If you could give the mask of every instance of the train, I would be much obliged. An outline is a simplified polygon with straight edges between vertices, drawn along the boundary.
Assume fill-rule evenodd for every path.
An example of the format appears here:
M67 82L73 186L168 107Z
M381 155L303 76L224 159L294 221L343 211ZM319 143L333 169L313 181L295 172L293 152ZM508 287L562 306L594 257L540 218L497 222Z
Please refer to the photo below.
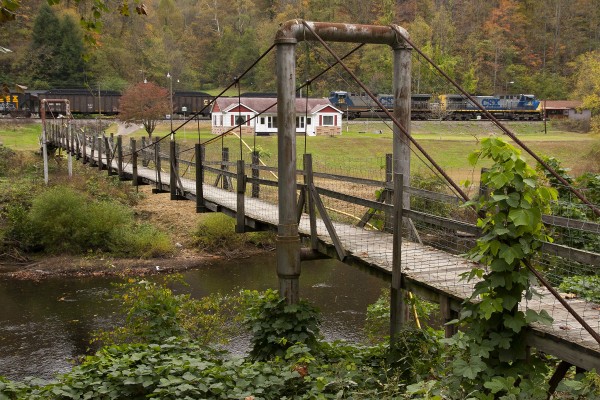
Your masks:
M422 94L411 94L411 120L466 120L485 119L486 115L470 100L463 95L457 94L444 94L440 95ZM541 102L533 94L503 94L491 96L472 96L477 103L482 106L491 114L499 119L516 120L542 120ZM349 120L366 116L381 115L383 112L376 102L364 93L353 93L345 91L331 91L329 98L331 103L345 113ZM394 104L393 95L387 94L378 94L376 96L381 105L391 112Z
M0 114L15 117L27 117L39 115L41 100L68 99L71 113L76 116L103 115L113 116L118 115L121 93L117 91L81 89L53 89L33 91L28 90L0 95ZM432 95L428 94L411 94L411 119L416 120L463 120L486 119L479 108L463 95L453 94ZM541 102L534 95L526 94L513 95L473 96L474 100L497 118L512 120L542 120ZM380 116L384 113L375 102L364 93L358 94L345 91L332 91L329 96L329 101L344 113L348 120L368 116ZM173 96L174 115L186 116L198 114L200 118L210 118L211 107L209 105L215 97L205 92L189 91L174 91ZM51 116L66 115L65 104L61 102L47 102L46 114ZM391 112L393 108L393 96L389 94L380 94L376 96L382 105ZM276 93L244 93L241 97L276 97Z
M52 89L50 90L26 90L22 92L7 94L0 97L0 113L14 117L29 117L33 114L39 115L41 101L46 99L46 114L51 117L66 114L65 104L61 102L52 102L48 100L57 99L68 99L71 114L78 116L95 115L104 115L113 116L119 113L120 92L107 90L73 89ZM200 118L210 118L210 101L215 97L205 92L187 91L173 91L173 104L174 114L187 116L199 113Z

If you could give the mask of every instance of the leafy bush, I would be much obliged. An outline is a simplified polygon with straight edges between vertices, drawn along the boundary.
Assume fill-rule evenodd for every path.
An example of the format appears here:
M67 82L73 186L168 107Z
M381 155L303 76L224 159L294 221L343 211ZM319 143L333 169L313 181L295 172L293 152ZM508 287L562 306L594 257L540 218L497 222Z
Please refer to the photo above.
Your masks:
M127 226L133 223L133 215L128 209L116 203L98 202L93 202L80 193L70 188L64 187L54 187L43 193L34 199L28 218L28 222L35 233L37 241L47 253L80 253L88 251L110 251L114 249L115 239L115 234Z
M252 349L249 355L255 360L266 360L276 357L283 357L290 347L298 343L302 343L312 350L316 350L320 336L319 329L320 321L316 309L308 303L304 301L291 305L287 304L285 299L280 297L277 291L270 289L262 293L255 291L247 291L243 292L245 300L246 314L243 322L252 334Z
M142 343L159 342L170 337L188 338L203 344L223 344L240 332L240 312L241 296L227 296L216 293L199 299L193 299L187 294L175 295L168 285L174 283L182 283L180 275L159 277L157 282L131 279L124 283L116 284L119 294L115 296L121 310L125 315L124 325L111 330L103 330L96 333L94 341L107 344Z
M12 196L8 201L2 214L4 221L4 242L10 243L25 251L44 251L48 253L60 253L79 254L89 252L111 252L116 255L125 255L139 257L152 257L170 254L175 250L166 234L147 224L137 225L129 208L116 202L108 201L96 201L68 186L56 186L43 191L34 197L29 204L20 204L17 196Z

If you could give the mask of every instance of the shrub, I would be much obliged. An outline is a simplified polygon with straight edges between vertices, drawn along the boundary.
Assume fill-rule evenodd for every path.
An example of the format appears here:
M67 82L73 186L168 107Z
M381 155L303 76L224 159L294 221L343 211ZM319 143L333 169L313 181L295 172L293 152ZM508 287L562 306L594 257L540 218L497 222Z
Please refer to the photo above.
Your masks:
M70 188L62 187L54 187L43 193L33 200L31 209L29 213L29 224L36 233L38 241L46 252L53 253L65 252L70 253L79 253L87 251L108 251L112 250L116 239L115 235L120 229L131 224L133 220L132 213L124 207L116 203L100 202L92 202L83 195Z
M235 234L235 220L221 213L211 213L203 216L194 233L194 242L203 249L210 252L227 252L239 247L244 244L244 238L239 234Z
M120 238L113 249L115 253L123 255L130 255L143 258L147 258L164 257L174 252L174 246L167 234L148 224L142 224L124 228L119 236Z
M277 291L270 289L262 293L255 291L244 291L244 300L247 311L243 322L252 334L252 349L249 355L255 360L266 360L276 357L283 357L290 347L298 343L302 343L312 350L316 350L320 336L319 328L320 322L316 308L304 301L291 305L287 304L285 299L280 297Z
M136 225L131 210L122 204L112 201L94 201L84 194L66 186L55 186L34 197L30 204L20 204L16 195L9 198L2 214L5 224L3 234L5 242L26 251L44 251L48 253L60 253L79 254L87 252L111 252L116 255L143 257L164 256L173 253L174 247L167 235L150 225L146 224Z
M174 283L182 283L181 275L162 276L155 282L144 280L129 279L126 283L115 284L119 293L115 296L125 317L124 325L112 330L102 330L94 334L94 341L106 344L143 343L159 342L170 337L188 338L203 344L223 344L241 332L240 322L241 318L240 310L241 296L223 295L215 293L200 299L193 299L187 294L175 294L168 286Z

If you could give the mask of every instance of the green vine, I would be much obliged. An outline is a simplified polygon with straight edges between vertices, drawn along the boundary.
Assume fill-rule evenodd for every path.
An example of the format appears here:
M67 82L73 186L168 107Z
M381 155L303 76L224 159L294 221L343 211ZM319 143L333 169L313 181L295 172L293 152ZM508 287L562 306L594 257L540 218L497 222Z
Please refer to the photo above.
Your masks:
M552 319L545 311L519 310L518 305L524 298L530 299L536 294L530 283L531 276L526 266L541 247L542 242L552 240L543 233L542 213L549 211L549 203L557 197L556 189L539 186L536 171L527 165L516 148L496 137L482 140L481 149L470 155L469 160L473 166L481 159L491 159L495 164L481 176L482 183L487 189L487 194L465 204L474 207L479 214L478 225L482 230L483 234L469 254L469 258L479 264L463 277L469 281L476 280L473 293L463 306L459 320L465 333L455 336L454 342L466 350L465 354L454 361L453 368L455 375L472 382L480 393L474 398L489 399L500 398L505 395L541 390L544 385L536 387L533 375L537 366L531 363L525 365L526 351L523 336L527 325L533 323L549 323ZM470 387L464 382L460 385L464 388Z

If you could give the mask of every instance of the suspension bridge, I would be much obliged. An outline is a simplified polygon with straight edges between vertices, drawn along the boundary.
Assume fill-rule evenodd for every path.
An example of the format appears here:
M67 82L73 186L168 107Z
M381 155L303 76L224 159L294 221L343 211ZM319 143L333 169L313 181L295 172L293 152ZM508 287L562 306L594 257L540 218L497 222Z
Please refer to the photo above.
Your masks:
M281 292L291 303L299 300L298 284L301 260L327 256L370 269L390 281L392 294L392 332L407 322L410 317L404 299L406 291L439 304L442 318L445 322L455 319L463 302L473 292L473 284L460 277L474 266L462 256L481 233L472 216L460 211L459 205L469 198L410 135L410 74L411 52L417 50L401 27L321 23L293 20L283 25L277 33L274 46L277 52L278 98L278 167L263 165L258 151L230 162L230 152L218 138L234 134L243 139L241 127L238 134L234 129L184 150L176 140L177 128L166 137L123 143L123 137L73 130L70 120L44 120L43 146L66 149L70 166L73 158L137 185L150 184L158 191L169 192L172 200L195 200L197 212L222 212L236 218L236 232L271 229L277 231L277 269ZM339 57L327 46L326 41L383 44L393 49L395 109L389 116L394 123L394 137L389 154L384 158L385 170L368 173L367 167L341 172L305 153L301 161L296 159L296 113L294 105L296 79L294 64L296 44L303 40L320 41L344 69L343 57ZM561 277L579 274L595 275L600 264L600 253L576 248L559 241L543 244L532 283L541 296L521 302L521 310L545 311L554 319L550 325L529 325L527 345L563 360L563 365L600 371L600 306L580 298L566 298L554 288ZM437 172L449 181L455 194L441 193L416 188L410 185L410 151L419 150ZM600 224L547 215L543 223L565 235L600 235ZM502 130L526 150L527 146L496 120ZM453 333L453 326L445 326L447 336Z

